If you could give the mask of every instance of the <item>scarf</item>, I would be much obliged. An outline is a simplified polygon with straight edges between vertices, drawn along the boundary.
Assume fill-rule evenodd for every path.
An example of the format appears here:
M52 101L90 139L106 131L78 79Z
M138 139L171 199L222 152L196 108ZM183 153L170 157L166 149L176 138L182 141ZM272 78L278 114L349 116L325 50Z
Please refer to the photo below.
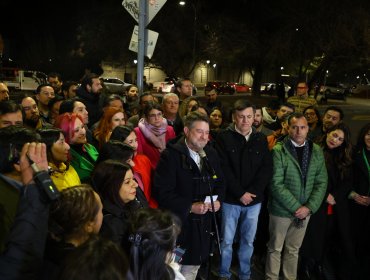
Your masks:
M166 139L167 125L168 127L167 120L163 117L162 123L160 127L156 127L148 123L145 119L146 118L141 118L138 124L138 127L145 137L147 139L152 142L152 143L161 153L166 147Z

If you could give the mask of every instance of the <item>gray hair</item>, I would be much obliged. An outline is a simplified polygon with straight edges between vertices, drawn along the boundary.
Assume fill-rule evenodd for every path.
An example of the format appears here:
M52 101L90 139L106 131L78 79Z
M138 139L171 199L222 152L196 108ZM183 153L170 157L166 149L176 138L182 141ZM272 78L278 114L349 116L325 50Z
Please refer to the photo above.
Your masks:
M189 127L187 128L191 129L196 121L201 121L205 122L209 124L209 120L208 116L205 115L199 112L195 111L191 112L187 115L186 116L184 120L184 127Z
M177 100L179 100L179 98L177 94L173 93L168 93L164 95L162 100L162 104L164 104L167 99L171 97L176 97Z

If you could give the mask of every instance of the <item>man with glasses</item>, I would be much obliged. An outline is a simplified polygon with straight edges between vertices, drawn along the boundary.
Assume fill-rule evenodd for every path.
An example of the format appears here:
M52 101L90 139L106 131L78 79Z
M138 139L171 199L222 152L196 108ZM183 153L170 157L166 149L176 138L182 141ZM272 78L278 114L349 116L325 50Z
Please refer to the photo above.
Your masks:
M295 105L295 112L297 112L302 113L305 108L309 106L312 106L317 107L317 101L313 98L308 95L308 87L306 83L307 82L301 81L297 84L296 96L292 96L288 98L287 102L291 103Z

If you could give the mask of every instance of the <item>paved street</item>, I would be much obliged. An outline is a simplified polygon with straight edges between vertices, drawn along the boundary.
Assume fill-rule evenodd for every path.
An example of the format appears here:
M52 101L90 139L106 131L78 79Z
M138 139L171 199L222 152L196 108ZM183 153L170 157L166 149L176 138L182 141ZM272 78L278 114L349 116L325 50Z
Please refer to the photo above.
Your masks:
M319 104L319 109L320 113L323 113L327 107L333 105L341 107L343 109L345 117L344 116L344 121L351 129L351 136L353 143L356 140L358 132L362 126L369 122L370 122L370 99L353 97L348 97L346 101L338 100L333 100L329 99L326 104ZM263 95L259 97L252 96L250 93L245 93L241 94L239 93L231 96L225 95L221 95L218 97L222 102L226 106L232 106L233 102L240 98L248 98L253 104L258 105L265 106L271 99L276 98L271 96ZM202 102L206 102L206 98L204 96L201 90L197 96Z

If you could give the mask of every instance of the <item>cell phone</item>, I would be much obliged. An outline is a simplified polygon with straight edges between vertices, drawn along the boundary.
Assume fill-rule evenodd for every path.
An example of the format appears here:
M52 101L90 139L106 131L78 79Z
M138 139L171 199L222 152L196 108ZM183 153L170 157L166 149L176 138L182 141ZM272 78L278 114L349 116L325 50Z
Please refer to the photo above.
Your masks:
M179 247L175 247L174 251L173 249L174 257L174 261L178 263L180 263L182 259L182 257L184 254L186 250Z

